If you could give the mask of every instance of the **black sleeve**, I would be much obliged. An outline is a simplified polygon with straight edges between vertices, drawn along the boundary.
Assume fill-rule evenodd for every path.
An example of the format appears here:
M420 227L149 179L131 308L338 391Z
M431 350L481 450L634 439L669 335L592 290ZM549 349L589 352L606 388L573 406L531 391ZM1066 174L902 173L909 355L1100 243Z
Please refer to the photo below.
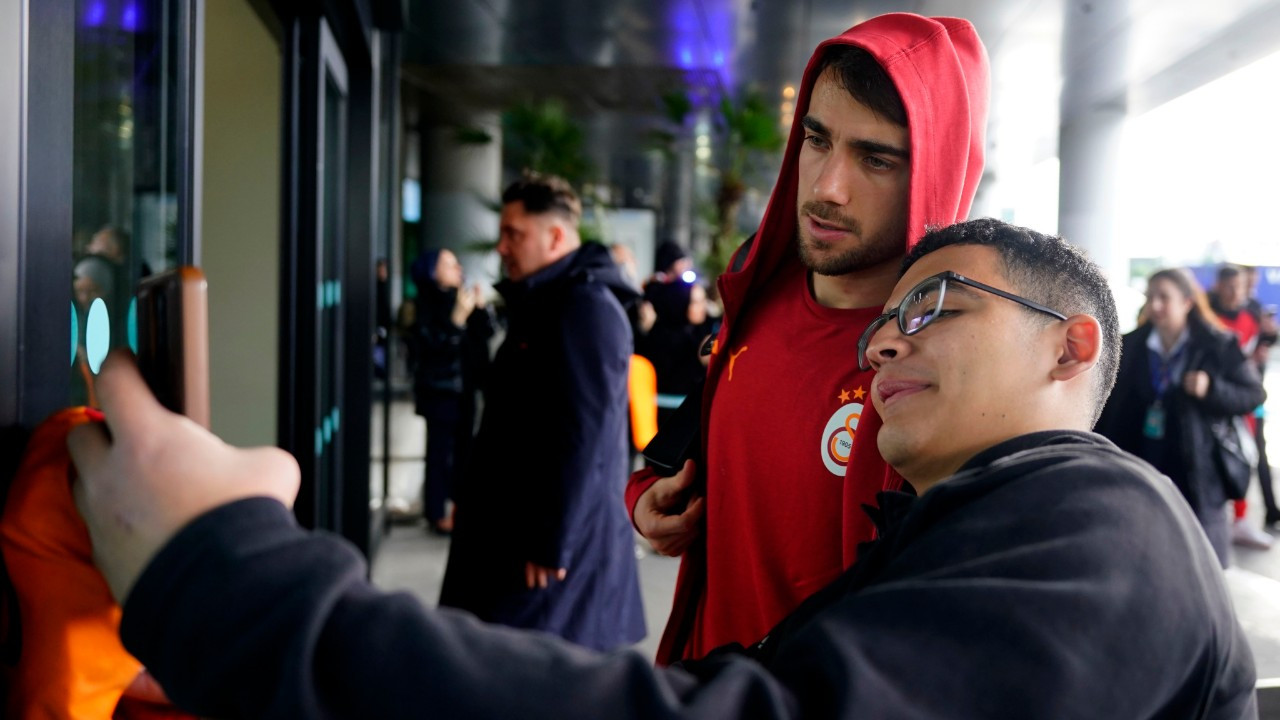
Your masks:
M636 651L596 654L547 635L486 626L463 612L428 610L406 593L382 593L367 582L365 565L356 550L340 538L301 530L287 509L271 499L253 498L228 504L205 514L179 533L152 561L127 599L120 632L128 649L143 662L180 707L202 715L244 718L442 718L502 719L795 717L795 702L788 691L755 662L737 657L700 680L679 669L656 669Z
M1209 371L1211 379L1208 394L1199 402L1208 414L1220 416L1234 416L1251 412L1265 401L1266 394L1255 367L1243 354L1233 336L1219 345L1216 355L1219 367Z
M1252 654L1232 613L1223 578L1194 519L1170 482L1139 483L1100 463L1075 463L1019 482L932 526L895 560L884 581L855 594L847 594L777 650L777 676L800 701L802 716L887 718L1029 718L1246 717L1255 684Z

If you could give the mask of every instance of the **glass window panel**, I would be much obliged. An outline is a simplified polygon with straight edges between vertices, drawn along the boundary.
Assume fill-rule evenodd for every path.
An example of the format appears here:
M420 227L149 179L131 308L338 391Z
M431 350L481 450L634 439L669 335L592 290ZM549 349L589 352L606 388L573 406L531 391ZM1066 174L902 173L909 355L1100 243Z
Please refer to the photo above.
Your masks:
M75 33L72 234L73 272L71 287L72 358L70 395L73 403L92 402L91 381L108 349L128 344L137 334L132 320L134 287L142 276L173 267L178 249L177 112L181 102L178 66L181 37L182 0L77 0Z

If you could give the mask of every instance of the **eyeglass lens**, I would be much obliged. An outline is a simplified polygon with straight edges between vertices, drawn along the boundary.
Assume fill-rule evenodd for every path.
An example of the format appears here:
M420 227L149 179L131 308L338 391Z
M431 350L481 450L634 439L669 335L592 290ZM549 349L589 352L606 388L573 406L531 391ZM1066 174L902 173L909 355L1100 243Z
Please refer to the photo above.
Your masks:
M900 328L904 334L910 335L917 332L932 321L938 312L943 294L943 281L939 278L932 278L921 285L916 287L904 300L900 307L899 318Z

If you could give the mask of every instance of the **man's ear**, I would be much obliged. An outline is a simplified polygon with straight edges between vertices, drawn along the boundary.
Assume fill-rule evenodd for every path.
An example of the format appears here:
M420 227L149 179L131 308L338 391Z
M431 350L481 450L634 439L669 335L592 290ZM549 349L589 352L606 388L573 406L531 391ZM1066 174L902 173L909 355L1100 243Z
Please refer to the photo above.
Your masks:
M549 222L548 231L551 239L549 248L553 254L560 251L567 240L567 235L566 230L563 224L557 220L553 219Z
M1058 364L1051 373L1051 379L1062 381L1069 380L1084 373L1096 364L1102 351L1102 332L1098 321L1092 316L1085 314L1076 314L1063 321L1064 325L1059 331L1061 331Z

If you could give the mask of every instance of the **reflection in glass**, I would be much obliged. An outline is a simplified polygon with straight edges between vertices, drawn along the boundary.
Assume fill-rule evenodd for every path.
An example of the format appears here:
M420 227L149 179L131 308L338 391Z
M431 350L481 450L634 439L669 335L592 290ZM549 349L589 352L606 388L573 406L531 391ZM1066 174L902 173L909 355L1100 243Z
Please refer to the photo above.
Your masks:
M72 403L92 403L91 380L108 348L124 344L132 338L129 320L133 290L140 277L175 266L178 212L176 112L181 102L177 72L182 0L76 0L72 224L70 249L75 259L72 279L73 357L70 394Z
M337 527L341 497L341 444L335 421L341 397L341 355L343 351L341 296L340 286L345 168L346 95L330 74L326 73L323 89L323 110L321 222L319 242L319 280L317 289L319 333L318 408L321 453L317 460L317 526L329 528Z

